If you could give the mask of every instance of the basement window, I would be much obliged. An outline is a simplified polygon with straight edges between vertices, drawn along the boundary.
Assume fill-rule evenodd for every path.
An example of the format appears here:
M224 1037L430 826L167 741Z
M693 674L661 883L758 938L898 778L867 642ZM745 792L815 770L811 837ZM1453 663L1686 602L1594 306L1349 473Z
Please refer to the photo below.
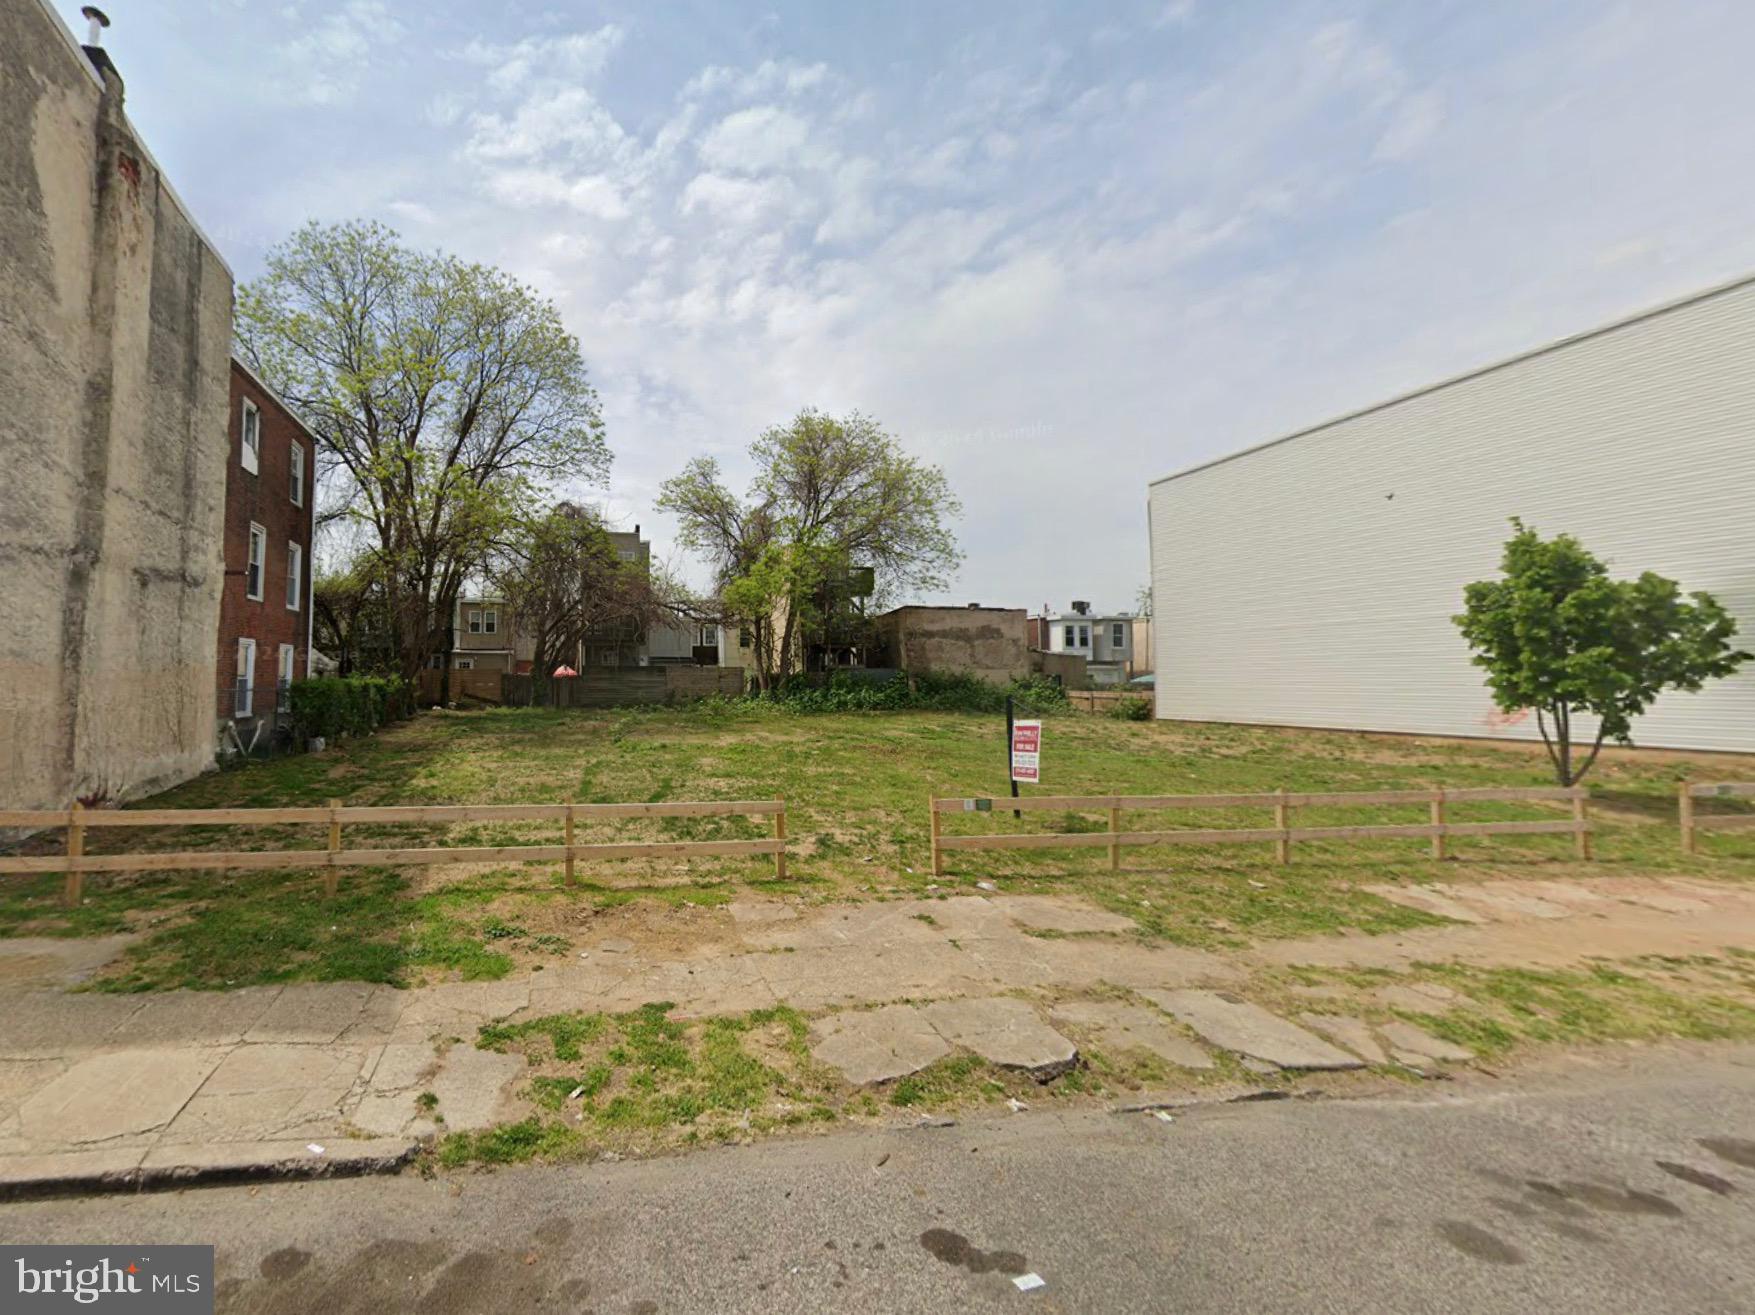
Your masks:
M244 469L253 474L259 473L260 441L260 414L258 408L247 399L242 402L240 461Z

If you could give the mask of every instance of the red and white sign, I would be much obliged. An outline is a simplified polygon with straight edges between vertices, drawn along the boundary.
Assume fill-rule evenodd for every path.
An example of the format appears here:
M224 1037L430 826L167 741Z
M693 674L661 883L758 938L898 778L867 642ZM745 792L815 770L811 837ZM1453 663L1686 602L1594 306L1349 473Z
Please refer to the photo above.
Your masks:
M1022 783L1039 783L1039 770L1041 731L1041 721L1015 721L1012 730L1011 755L1011 780Z

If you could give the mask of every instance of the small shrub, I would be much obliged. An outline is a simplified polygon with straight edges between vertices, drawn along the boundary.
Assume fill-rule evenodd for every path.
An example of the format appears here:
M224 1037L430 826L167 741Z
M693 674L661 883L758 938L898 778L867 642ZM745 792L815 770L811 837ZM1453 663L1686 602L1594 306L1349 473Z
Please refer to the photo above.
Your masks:
M1048 678L1036 676L1002 685L965 674L924 674L910 677L903 673L879 681L855 672L836 671L822 684L803 676L794 676L760 700L794 713L822 713L916 711L995 713L1004 711L1006 697L1012 697L1016 711L1025 715L1050 713L1067 707L1063 688Z
M344 735L364 735L391 721L411 716L414 706L411 688L398 676L361 676L357 677L321 677L293 682L289 691L292 718L300 741L315 737L337 739Z
M1153 711L1151 700L1145 697L1124 697L1111 703L1106 714L1118 720L1133 721L1151 721Z

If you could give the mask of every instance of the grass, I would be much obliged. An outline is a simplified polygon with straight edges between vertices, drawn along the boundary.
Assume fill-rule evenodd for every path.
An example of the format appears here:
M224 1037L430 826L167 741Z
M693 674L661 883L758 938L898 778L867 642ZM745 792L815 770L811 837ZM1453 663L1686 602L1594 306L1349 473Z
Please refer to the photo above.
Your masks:
M558 711L528 708L426 715L321 755L285 758L210 774L147 802L158 807L424 803L500 803L785 797L794 849L786 884L761 859L635 860L583 866L580 886L564 891L556 866L347 872L338 901L322 900L314 876L284 873L176 873L88 878L84 906L61 910L56 876L0 883L0 935L90 936L132 930L146 934L100 988L133 990L346 979L405 984L438 979L487 979L553 962L575 945L554 915L561 906L716 905L749 891L819 900L950 894L987 882L1006 892L1075 893L1131 917L1144 937L1207 947L1355 930L1377 935L1436 921L1363 891L1364 884L1513 875L1680 873L1755 879L1755 831L1703 836L1701 857L1681 854L1673 814L1677 780L1749 778L1755 765L1652 755L1605 758L1590 781L1601 797L1596 863L1576 864L1567 837L1491 837L1455 841L1456 860L1436 869L1420 840L1298 844L1290 867L1275 864L1270 846L1133 848L1112 874L1100 850L951 852L945 878L930 875L924 800L1004 791L1000 718L960 713L797 715L725 703L707 710ZM1069 714L1048 720L1043 741L1048 790L1069 793L1205 793L1551 784L1539 748L1223 726L1140 723ZM126 847L247 848L321 844L320 827L197 828L89 833L91 853ZM348 839L363 846L553 842L555 827L519 824L349 827ZM580 840L739 838L765 834L762 818L634 819L580 827ZM1101 814L1011 816L946 814L946 832L1101 829ZM1242 809L1124 816L1128 828L1262 825L1264 813ZM1424 820L1424 809L1298 809L1299 824ZM1453 820L1559 816L1549 805L1452 806Z

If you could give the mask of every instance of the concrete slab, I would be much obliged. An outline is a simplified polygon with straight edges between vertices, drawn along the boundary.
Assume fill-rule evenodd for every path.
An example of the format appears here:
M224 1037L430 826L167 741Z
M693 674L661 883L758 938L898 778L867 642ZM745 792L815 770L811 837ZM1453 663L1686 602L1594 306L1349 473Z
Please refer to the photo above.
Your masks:
M245 1035L245 1040L255 1043L321 1044L334 1042L360 1019L368 1001L379 988L369 983L303 983L286 986Z
M21 1135L32 1140L77 1145L146 1134L169 1124L226 1056L224 1048L183 1047L106 1052L79 1060L53 1081L21 1102L18 1115Z
M1400 1020L1380 1026L1379 1032L1387 1042L1399 1052L1407 1052L1436 1061L1461 1062L1475 1058L1469 1050L1437 1037L1410 1023Z
M438 1097L437 1113L443 1116L447 1130L458 1131L487 1127L508 1117L512 1112L511 1086L528 1072L528 1063L522 1056L479 1050L472 1045L452 1047L443 1057L439 1069L426 1088ZM413 1099L419 1092L408 1095L410 1113L414 1112Z
M323 1154L312 1153L306 1140L281 1140L232 1142L162 1143L150 1149L139 1162L143 1178L173 1181L181 1177L202 1178L277 1176L318 1176L393 1171L413 1156L421 1144L414 1138L336 1139L322 1143Z
M1246 1001L1222 993L1200 990L1159 991L1142 989L1141 994L1182 1021L1210 1044L1289 1069L1353 1069L1363 1067L1363 1061L1341 1050L1317 1036Z
M69 1150L0 1156L0 1199L64 1185L98 1190L126 1183L135 1173L148 1148L144 1146L128 1147L117 1146L79 1150Z
M1489 883L1477 885L1448 884L1443 887L1444 894L1455 900L1481 909L1492 919L1502 921L1520 918L1562 919L1574 916L1573 909L1517 891L1507 883Z
M1002 896L994 901L998 909L1013 921L1027 927L1073 933L1132 932L1136 926L1132 919L1082 902L1046 896Z
M889 1081L912 1074L950 1053L950 1046L916 1006L893 1005L871 1010L856 1010L830 1016L813 1024L810 1036L812 1057L840 1071L852 1084L863 1085Z
M234 991L173 991L149 996L126 1024L128 1042L138 1046L174 1045L179 1043L220 1044L240 1042L255 1027L282 993L282 986L244 988Z
M0 1134L6 1124L13 1119L21 1102L58 1077L68 1066L69 1061L59 1058L0 1060Z
M1482 924L1488 921L1486 916L1429 886L1399 886L1378 884L1364 887L1366 892L1396 904L1463 923Z
M1078 1060L1075 1044L1043 1022L1033 1005L1015 998L992 997L983 999L946 1000L927 1006L923 1012L930 1023L948 1042L969 1049L990 1062L1005 1067L1024 1069L1042 1081L1068 1069Z
M1070 1001L1054 1005L1050 1019L1057 1024L1091 1029L1098 1048L1111 1052L1132 1049L1146 1050L1179 1067L1207 1071L1215 1066L1215 1060L1194 1041L1176 1031L1160 1013L1138 1006L1112 1001Z
M1434 1014L1444 1012L1463 999L1455 992L1440 985L1423 983L1398 984L1382 986L1373 993L1375 999L1388 1008L1417 1013Z
M1389 1056L1375 1038L1369 1025L1358 1018L1340 1015L1305 1012L1298 1016L1299 1023L1352 1052L1370 1064L1380 1065L1388 1062Z
M143 1006L140 997L89 993L67 994L52 991L9 993L4 998L5 1027L0 1028L0 1058L37 1058L71 1055L102 1049Z
M88 980L140 938L139 932L100 937L17 937L0 940L0 990L40 989L70 986Z

